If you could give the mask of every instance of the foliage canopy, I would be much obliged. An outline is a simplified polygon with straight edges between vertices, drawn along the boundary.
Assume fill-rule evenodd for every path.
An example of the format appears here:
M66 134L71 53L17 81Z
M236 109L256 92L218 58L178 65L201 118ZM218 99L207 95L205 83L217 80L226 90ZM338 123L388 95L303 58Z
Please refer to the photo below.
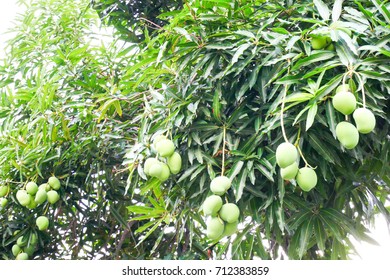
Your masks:
M389 210L384 206L390 192L389 140L390 72L390 8L378 0L337 1L281 1L243 0L187 1L185 6L171 6L153 16L166 23L153 32L146 27L132 44L122 40L129 31L119 27L115 41L102 43L94 32L98 23L97 14L85 0L61 1L34 1L20 21L0 70L1 99L0 158L2 183L10 186L9 203L1 212L0 234L1 238L0 256L11 259L10 248L20 236L38 234L39 246L34 255L37 259L83 258L124 259L207 259L209 250L215 258L252 259L273 259L287 256L291 259L346 259L354 250L351 238L372 242L367 233L375 214L381 212L390 223ZM223 200L236 203L240 209L240 226L236 235L213 243L207 239L201 205L210 194L209 186L212 179L223 171L234 183ZM364 102L376 115L376 127L373 133L361 135L358 146L352 150L344 149L336 139L335 126L346 118L332 107L334 91L344 80L353 89L360 108ZM284 141L281 125L282 118L287 138L301 150L300 166L309 165L317 168L318 184L311 192L303 192L294 181L281 180L275 158L275 149ZM163 183L146 176L143 170L144 159L156 155L151 147L154 137L163 133L173 140L183 159L183 171ZM45 205L29 210L16 203L15 194L29 179L44 183L54 173L62 182L61 201L52 206ZM317 34L330 36L335 50L312 50L311 37ZM127 15L118 11L104 14L98 0L93 3L108 23L126 22ZM47 232L38 232L33 218L44 212L52 222ZM110 1L119 8L123 1Z

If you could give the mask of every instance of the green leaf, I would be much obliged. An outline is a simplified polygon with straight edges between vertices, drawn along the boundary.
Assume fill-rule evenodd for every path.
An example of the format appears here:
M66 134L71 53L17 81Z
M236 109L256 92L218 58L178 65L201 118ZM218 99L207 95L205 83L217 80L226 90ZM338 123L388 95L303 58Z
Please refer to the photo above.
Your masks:
M128 211L136 214L140 214L155 215L160 215L166 211L163 209L158 209L150 207L144 206L127 206Z
M291 70L294 71L296 71L300 69L300 68L320 61L332 59L331 58L335 56L334 52L326 51L317 51L317 52L305 58L298 60L294 65Z
M330 19L330 11L327 5L321 0L313 0L314 3L320 15L325 21Z
M332 21L335 22L339 20L341 14L342 8L342 4L344 0L335 0L332 11Z
M240 173L242 168L244 164L244 162L243 161L239 161L235 163L234 163L231 169L229 170L228 175L230 179L231 180L232 180Z
M137 247L153 233L164 220L164 218L161 218L161 219L154 221L152 221L148 223L144 226L143 226L142 230L146 230L147 227L146 226L150 227L153 222L154 224L154 225L146 234L135 247ZM139 229L136 230L139 232L141 232L141 230Z
M319 139L314 133L310 133L309 136L309 141L313 148L327 161L331 163L335 163L335 160L339 159L338 157L333 150L329 149L329 145L328 145Z
M306 121L306 131L313 125L315 117L317 113L318 107L317 103L313 103L315 104L311 105L309 111L308 109L308 113Z
M326 111L327 123L331 132L332 132L334 139L336 139L337 138L336 133L336 118L334 108L330 99L326 102Z
M378 10L383 16L388 24L390 24L390 12L386 7L386 5L387 1L373 0L371 0L374 4Z
M237 30L239 31L234 31L235 34L241 35L249 38L256 39L256 36L251 32L247 30Z
M244 52L246 50L253 45L249 43L245 43L247 44L244 44L238 47L235 53L232 58L231 63L231 64L235 64L237 62L240 57Z
M317 244L320 250L325 251L326 247L325 248L326 237L326 233L321 220L319 219L321 218L316 217L314 220L313 228L314 230L314 234L316 238L317 242Z
M300 259L302 258L304 254L307 250L308 245L313 232L313 219L312 217L307 221L306 221L301 225L300 230L300 239L298 253Z
M246 180L248 176L248 171L245 167L241 175L240 180L236 194L236 202L237 202L241 199L243 192L244 189L246 184Z
M289 223L289 226L290 230L294 230L299 227L302 223L309 219L311 219L312 213L310 210L306 210L306 211L299 212L299 213L291 217L290 219L292 222L293 223Z

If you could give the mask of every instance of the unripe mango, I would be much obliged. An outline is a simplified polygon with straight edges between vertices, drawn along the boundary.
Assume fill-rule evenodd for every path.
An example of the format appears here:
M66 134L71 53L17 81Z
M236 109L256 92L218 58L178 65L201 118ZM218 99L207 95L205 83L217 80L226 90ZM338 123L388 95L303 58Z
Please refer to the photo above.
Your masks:
M6 198L1 198L0 201L0 209L4 208L7 204L8 203L8 199Z
M31 195L35 195L38 190L38 185L34 182L28 182L26 186L26 190L28 194L29 193Z
M0 197L3 197L7 194L9 190L9 186L0 186Z
M335 109L345 115L349 115L350 114L355 110L356 106L356 100L355 95L348 91L341 91L337 93L336 93L332 100L332 104Z
M16 257L21 251L22 250L19 245L15 244L13 245L11 250L13 255Z
M37 207L37 203L35 201L33 197L31 197L29 205L25 206L29 209L33 209Z
M317 50L325 48L328 43L327 37L321 36L316 36L312 38L311 41L312 48L315 50Z
M157 178L162 182L166 181L169 177L170 175L170 171L168 165L164 163L160 163L161 167L161 173Z
M157 135L156 137L155 135L152 146L155 150L156 148L157 143L161 141L162 140L164 140L168 138L164 135Z
M347 92L349 91L350 93L350 89L349 84L343 84L339 86L338 86L335 91L336 94L340 92Z
M172 174L176 174L180 172L182 165L182 159L179 153L175 152L167 159L167 163Z
M357 128L352 124L348 122L344 121L339 123L336 127L336 134L337 138L345 148L350 149L352 149L358 144L359 140L359 134Z
M221 208L223 203L223 202L220 196L216 195L212 195L208 197L207 197L203 204L203 211L205 215L208 215L215 216Z
M224 224L222 220L217 217L211 217L207 223L207 237L211 239L211 240L215 240L219 239L222 235L224 231Z
M40 185L39 185L38 189L42 189L46 191L47 192L51 190L51 188L49 184L48 183L44 183Z
M23 252L23 253L18 254L16 258L16 260L28 260L29 258L28 254Z
M171 140L167 139L163 139L156 143L156 150L160 156L161 155L163 157L167 157L171 156L174 152L175 149L174 144Z
M45 216L39 216L36 220L36 224L39 230L43 231L47 229L49 225L49 219Z
M145 160L144 167L144 171L146 175L150 175L150 169L152 165L157 164L160 162L155 158L149 158Z
M19 247L23 247L27 245L28 239L26 238L23 237L25 236L20 236L17 240L17 244Z
M325 49L329 51L334 51L335 49L335 48L334 44L329 44Z
M239 208L233 203L227 203L222 206L220 212L219 210L219 215L221 218L222 219L228 223L233 223L237 221L238 221L239 216L240 212Z
M16 197L19 203L23 206L25 206L29 205L31 200L31 196L28 194L26 190L18 190L16 194Z
M217 195L221 195L225 194L228 189L229 189L231 185L231 181L228 177L224 176L217 176L211 181L210 188L213 193Z
M317 176L315 171L311 168L307 167L302 167L304 168L300 168L297 174L296 179L297 182L300 187L303 191L309 191L316 186L317 182Z
M53 190L52 190L48 192L47 193L47 201L51 204L55 204L60 198L60 196L57 191Z
M52 176L48 179L48 183L53 190L59 190L61 185L61 184L58 178L54 176Z
M148 170L150 176L155 177L159 177L162 173L162 167L161 162L157 161L159 162L154 163L156 164L151 165L149 169Z
M35 200L33 201L35 201L37 205L44 203L47 199L47 193L45 189L46 188L43 188L39 189L35 196Z
M281 168L285 168L289 166L295 162L297 160L298 156L298 152L296 148L293 144L286 142L284 142L279 145L276 150L276 159L277 163Z
M355 121L356 125L358 131L363 134L367 134L374 130L376 123L375 115L369 109L363 108L357 108L353 114L353 117Z
M286 180L291 180L295 178L299 168L297 162L294 162L294 163L286 167L281 169L280 171L281 175L282 178Z
M238 221L237 221L233 223L225 223L225 227L224 229L223 236L230 236L237 232Z

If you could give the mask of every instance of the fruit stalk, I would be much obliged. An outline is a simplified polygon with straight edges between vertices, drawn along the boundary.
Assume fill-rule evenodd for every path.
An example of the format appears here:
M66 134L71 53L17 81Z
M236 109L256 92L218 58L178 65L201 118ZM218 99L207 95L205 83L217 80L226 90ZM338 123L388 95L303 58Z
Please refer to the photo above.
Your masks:
M300 155L302 159L305 163L305 167L309 167L313 169L315 169L311 166L310 166L304 156L299 146L300 145L296 145L297 148Z

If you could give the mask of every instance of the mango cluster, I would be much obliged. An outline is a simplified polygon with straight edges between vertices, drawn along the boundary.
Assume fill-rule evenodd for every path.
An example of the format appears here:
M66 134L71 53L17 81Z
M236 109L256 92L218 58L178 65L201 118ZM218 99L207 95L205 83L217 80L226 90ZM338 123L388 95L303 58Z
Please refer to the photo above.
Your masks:
M29 209L33 209L46 202L50 204L55 204L60 198L58 191L61 187L60 181L56 176L51 176L46 183L44 183L38 186L36 182L31 181L26 183L25 187L16 192L16 199L19 203L21 205ZM37 237L34 233L29 236L30 237L22 236L18 238L16 244L13 245L12 252L16 259L17 260L28 260L36 250L37 246ZM45 216L38 216L35 221L38 230L43 231L47 230L49 226L49 219Z
M59 179L54 176L49 178L47 183L44 183L38 186L35 182L31 181L26 184L25 189L21 189L17 191L16 196L17 201L23 206L27 207L29 209L33 209L47 201L51 204L55 204L60 198L58 191L61 186Z
M173 142L162 135L156 137L153 143L153 148L157 153L158 157L154 158L151 157L146 159L144 163L144 173L150 177L154 177L158 179L162 182L166 181L169 178L170 174L177 174L180 172L182 164L182 159L179 153L175 151L175 147Z
M276 161L279 167L281 168L280 173L282 178L286 180L290 180L295 179L297 183L303 191L309 191L316 186L317 182L317 177L316 173L313 169L309 167L305 167L299 168L298 163L298 153L297 149L293 144L286 142L279 144L276 150Z
M210 189L214 195L207 197L202 206L203 214L210 217L207 222L207 237L213 240L218 240L223 237L230 236L236 232L237 228L240 211L237 205L233 203L225 203L224 205L221 196L225 194L227 190L231 187L231 180L225 176L218 176L212 180L210 185Z
M371 132L375 128L376 122L374 114L370 110L366 108L360 108L356 109L357 103L355 96L350 90L348 85L346 84L338 87L334 96L332 100L332 104L335 109L345 115L349 115L353 113L353 118L355 122L356 126L351 123L347 121L343 121L337 124L336 129L336 136L342 145L347 149L351 149L355 148L359 141L359 133L363 134L367 134Z
M4 186L0 186L0 210L4 209L8 203L8 199L6 197L8 194L10 190L8 185L2 185Z
M38 239L36 234L33 233L28 236L21 236L17 239L16 244L13 245L11 250L16 260L28 260L33 255L37 248Z

